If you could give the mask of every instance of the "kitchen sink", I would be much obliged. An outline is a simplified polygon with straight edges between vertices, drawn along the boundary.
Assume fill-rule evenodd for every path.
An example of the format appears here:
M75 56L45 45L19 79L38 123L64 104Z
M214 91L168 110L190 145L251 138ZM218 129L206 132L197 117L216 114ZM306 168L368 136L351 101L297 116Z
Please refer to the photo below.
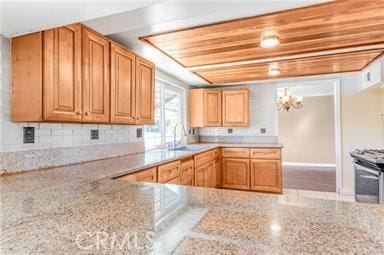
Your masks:
M167 150L174 151L197 151L205 148L208 146L180 146L182 147L172 148L171 148Z

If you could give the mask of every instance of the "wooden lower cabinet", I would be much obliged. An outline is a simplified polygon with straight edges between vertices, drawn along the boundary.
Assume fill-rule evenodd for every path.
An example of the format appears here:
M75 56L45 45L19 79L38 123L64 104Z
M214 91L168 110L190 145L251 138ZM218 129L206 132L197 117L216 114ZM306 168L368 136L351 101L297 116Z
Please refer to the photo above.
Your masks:
M157 167L152 167L154 168L151 168L134 173L119 177L115 178L116 179L128 181L137 182L157 182Z
M195 186L202 187L206 187L207 185L207 166L201 166L203 167L196 168L195 171Z
M175 178L178 178L180 182L180 161L175 161L170 163L169 163L158 166L158 182L161 183L166 183L169 181L174 181Z
M228 188L244 190L250 190L250 159L228 158L222 158L222 181L221 186L224 188Z
M181 180L180 184L182 185L191 186L195 186L194 183L194 177L191 177Z
M278 160L251 159L251 181L250 185L251 190L256 191L272 192L281 193L282 191L282 171L281 162L282 161Z

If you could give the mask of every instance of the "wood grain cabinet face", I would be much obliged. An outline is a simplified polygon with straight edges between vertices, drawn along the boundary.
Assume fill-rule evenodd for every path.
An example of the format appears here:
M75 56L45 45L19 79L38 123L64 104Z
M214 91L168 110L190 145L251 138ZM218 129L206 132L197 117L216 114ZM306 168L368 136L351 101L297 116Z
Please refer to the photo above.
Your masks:
M282 193L282 178L281 160L271 160L251 159L251 190L258 191L271 192Z
M153 124L154 120L155 84L155 66L150 62L142 58L137 56L136 59L136 124Z
M198 168L195 169L195 180L194 182L195 186L200 187L207 187L207 178L208 174L207 171L207 167L205 166Z
M239 90L226 90L222 91L222 126L249 126L249 103L248 101L249 93L248 89L243 89Z
M135 82L136 58L135 54L114 43L111 43L111 123L122 124L136 124L135 98L136 96L135 89Z
M109 60L109 41L105 38L87 29L83 28L82 40L83 68L83 120L87 122L101 122L99 123L109 122L110 114L110 79L109 75L110 71Z
M158 166L158 182L163 183L173 180L176 178L178 178L180 182L180 161L176 161L174 162L173 162Z
M221 103L221 91L213 90L204 90L204 126L221 126L222 119L221 118L221 110L222 112Z
M82 118L82 106L81 91L82 87L81 78L82 71L81 60L81 25L70 25L44 31L44 90L44 119L52 121L80 121Z
M250 190L250 164L249 159L240 159L226 158L222 158L222 187L227 188L239 189L244 190Z
M157 169L158 168L154 167L152 168L151 168L144 170L131 174L115 178L116 179L129 181L136 182L152 182L156 183L157 181Z

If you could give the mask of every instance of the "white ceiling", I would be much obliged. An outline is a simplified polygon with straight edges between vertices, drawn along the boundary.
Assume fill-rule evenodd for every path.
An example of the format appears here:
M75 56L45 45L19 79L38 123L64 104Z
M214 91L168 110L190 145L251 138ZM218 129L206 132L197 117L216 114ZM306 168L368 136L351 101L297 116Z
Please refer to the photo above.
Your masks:
M122 0L0 0L0 34L10 37L81 21L86 25L122 44L155 63L157 68L189 85L207 85L207 83L155 49L138 40L138 37L151 34L218 22L222 21L252 16L294 8L330 1L327 0L205 0Z
M0 34L9 37L13 37L19 35L64 25L88 20L124 12L154 4L166 0L90 0L0 0Z

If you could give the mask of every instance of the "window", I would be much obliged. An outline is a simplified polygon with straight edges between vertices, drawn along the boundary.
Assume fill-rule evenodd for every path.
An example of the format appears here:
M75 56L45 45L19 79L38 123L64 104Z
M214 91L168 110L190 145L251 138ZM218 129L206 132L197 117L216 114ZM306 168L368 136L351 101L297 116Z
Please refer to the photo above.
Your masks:
M156 79L155 90L155 125L146 125L144 129L144 134L145 144L146 148L153 148L159 146L164 145L168 143L173 142L173 129L177 123L183 123L182 105L183 97L185 90ZM180 129L178 129L177 137L180 137Z

